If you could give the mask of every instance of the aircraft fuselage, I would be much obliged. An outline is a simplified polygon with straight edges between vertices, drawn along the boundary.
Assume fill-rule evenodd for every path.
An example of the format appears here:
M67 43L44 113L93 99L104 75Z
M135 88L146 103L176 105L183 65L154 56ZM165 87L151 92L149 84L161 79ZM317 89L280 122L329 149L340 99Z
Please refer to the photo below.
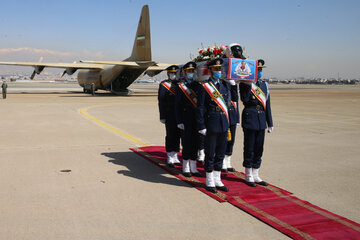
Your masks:
M134 68L115 65L110 65L101 70L79 70L77 78L78 78L78 82L81 87L86 88L87 85L93 84L95 88L94 90L108 90L116 94L122 94L128 92L127 87L133 83L147 68Z

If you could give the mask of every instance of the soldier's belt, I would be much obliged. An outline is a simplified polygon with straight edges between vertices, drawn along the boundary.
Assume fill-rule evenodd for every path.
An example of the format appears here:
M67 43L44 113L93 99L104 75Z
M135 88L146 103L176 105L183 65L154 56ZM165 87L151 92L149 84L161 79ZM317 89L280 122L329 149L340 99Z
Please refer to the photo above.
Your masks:
M218 112L223 110L218 106L215 107L212 107L207 110L212 111L217 111Z
M252 105L248 106L245 106L245 108L253 108L259 110L264 110L263 106L259 105Z

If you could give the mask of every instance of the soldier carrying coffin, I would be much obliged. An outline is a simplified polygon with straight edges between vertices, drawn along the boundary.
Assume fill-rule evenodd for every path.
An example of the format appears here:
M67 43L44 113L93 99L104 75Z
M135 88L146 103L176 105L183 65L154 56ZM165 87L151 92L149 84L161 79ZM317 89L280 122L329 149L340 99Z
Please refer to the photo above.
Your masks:
M265 134L265 130L268 126L268 131L270 134L273 130L273 125L270 102L270 97L268 83L261 80L262 76L262 70L265 64L264 60L260 59L258 61L258 80L254 83L240 83L240 96L244 106L242 114L242 126L244 134L243 165L245 168L245 180L247 185L254 187L256 187L256 184L267 186L268 184L259 177L259 169L261 165Z
M197 169L198 148L199 140L199 135L197 131L195 117L195 111L197 107L198 103L196 91L200 84L194 81L195 75L196 63L191 61L183 66L184 77L177 87L176 92L175 102L176 110L176 119L178 128L181 129L182 142L183 150L182 148L183 168L182 170L185 177L197 176L201 176Z
M176 119L175 106L175 95L178 82L176 73L180 67L173 65L167 68L167 73L168 79L161 82L159 87L158 94L158 102L160 117L160 122L164 124L166 129L165 144L167 155L167 162L168 166L173 167L174 164L179 165L181 164L178 158L178 153L180 149L180 131L177 127Z
M203 82L201 87L198 92L198 104L196 116L199 132L205 136L205 160L206 182L206 186L207 190L213 193L216 193L218 189L226 192L230 190L221 182L221 170L225 154L229 124L228 108L231 104L231 100L236 101L238 97L235 81L231 80L229 81L231 88L222 78L221 69L223 61L220 57L207 63L210 71L210 77L207 81Z

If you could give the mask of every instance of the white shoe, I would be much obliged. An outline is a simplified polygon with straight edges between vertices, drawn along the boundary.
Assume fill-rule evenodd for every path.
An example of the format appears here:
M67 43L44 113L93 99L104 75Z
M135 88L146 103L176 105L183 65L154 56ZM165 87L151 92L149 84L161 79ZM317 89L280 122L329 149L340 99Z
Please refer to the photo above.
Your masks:
M202 149L198 151L198 161L203 162L205 158L205 156L204 149Z
M182 172L183 170L183 175L186 177L191 177L190 168L189 160L183 160L183 167Z
M256 187L252 173L252 168L245 168L245 181L248 186Z
M227 158L230 156L226 155L225 156L223 160L222 171L223 172L227 172L228 170L228 162Z
M235 170L231 165L231 156L229 155L224 156L227 157L227 170L230 172L235 172Z
M217 191L215 185L214 176L214 172L206 172L206 188L209 192L216 193L217 193Z
M173 162L175 165L181 165L181 163L178 158L178 152L171 152L172 156Z
M222 191L228 192L229 190L226 186L225 187L221 180L221 171L213 171L214 173L214 180L216 188Z
M260 185L267 186L268 184L268 183L262 180L259 176L259 167L258 169L252 168L252 173L255 183Z
M190 160L190 171L192 174L192 175L200 177L201 175L198 171L196 165L197 161L196 163L196 160Z
M224 185L221 180L221 172L219 171L213 171L214 173L214 179L215 185L216 187L220 187L224 186Z
M172 152L167 152L167 163L169 166L173 166L174 164L172 154Z
M206 172L206 186L209 187L215 187L214 174L214 172Z

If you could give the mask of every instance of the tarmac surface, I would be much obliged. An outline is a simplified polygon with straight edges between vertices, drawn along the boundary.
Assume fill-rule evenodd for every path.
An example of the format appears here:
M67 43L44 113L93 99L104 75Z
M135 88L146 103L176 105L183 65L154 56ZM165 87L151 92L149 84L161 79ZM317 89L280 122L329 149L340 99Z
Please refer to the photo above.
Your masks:
M134 84L130 87L135 92L130 96L115 96L105 92L100 92L94 96L82 93L82 89L77 84L55 83L14 83L10 82L7 99L0 99L0 207L0 239L211 239L288 239L285 235L228 203L220 203L178 179L129 150L129 148L144 145L164 145L165 126L159 122L157 102L157 84ZM260 173L262 178L274 185L292 192L295 196L354 221L360 222L360 107L360 86L292 85L270 85L274 126L274 132L266 135L264 156ZM234 154L232 158L233 167L242 172L242 129L238 128ZM107 124L101 126L95 120ZM116 131L105 127L112 126Z

